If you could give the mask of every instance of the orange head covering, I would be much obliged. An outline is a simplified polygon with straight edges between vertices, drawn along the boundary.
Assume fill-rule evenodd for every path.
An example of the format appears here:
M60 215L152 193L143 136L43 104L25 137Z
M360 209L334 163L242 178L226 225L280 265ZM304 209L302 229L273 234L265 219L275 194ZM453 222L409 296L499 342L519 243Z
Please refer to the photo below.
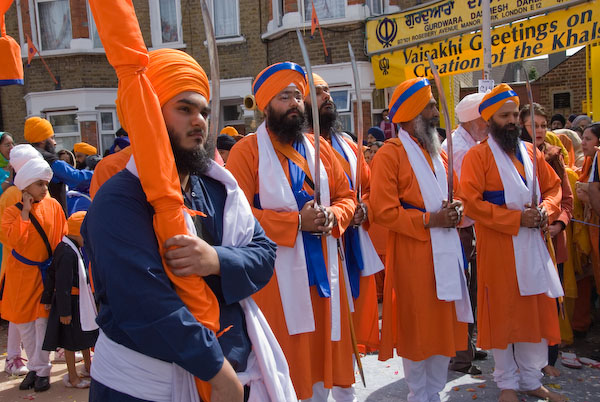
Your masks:
M173 49L163 48L149 52L149 63L146 71L146 75L150 81L158 96L161 107L172 98L178 94L187 91L197 92L205 97L207 101L210 99L210 93L208 77L203 69L193 57L182 51Z
M431 87L428 79L419 77L405 81L396 87L389 103L389 118L394 123L399 123L411 121L420 114L430 101L432 97Z
M74 144L74 151L82 153L86 155L97 155L97 149L91 145L87 143L83 142L78 143Z
M324 86L328 87L329 86L327 82L319 75L315 73L313 73L313 79L315 87L320 86ZM309 96L310 90L308 83L306 86L306 93L305 98Z
M86 211L79 211L74 213L69 217L67 221L68 231L68 235L75 236L80 236L80 229L84 219L86 215Z
M237 130L233 127L231 126L226 126L221 130L220 134L224 134L236 138L234 137L239 136L239 134Z
M54 132L52 126L48 120L38 117L32 117L26 120L24 130L24 136L26 141L33 144L41 142L53 136Z
M285 88L292 84L296 85L304 98L306 91L306 75L302 67L295 63L291 62L280 62L267 67L259 73L253 83L252 89L259 109L263 111L274 97Z
M510 101L514 102L519 107L519 98L515 91L507 84L503 83L497 86L491 91L485 95L479 107L479 111L483 120L489 121L494 113L495 113L506 103Z

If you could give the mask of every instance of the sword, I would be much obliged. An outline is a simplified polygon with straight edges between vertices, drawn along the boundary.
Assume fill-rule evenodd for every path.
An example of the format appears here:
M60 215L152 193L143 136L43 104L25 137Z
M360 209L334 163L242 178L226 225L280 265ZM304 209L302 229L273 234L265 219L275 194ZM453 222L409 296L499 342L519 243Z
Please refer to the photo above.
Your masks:
M534 106L533 97L527 71L522 63L519 63L519 67L521 68L526 84L527 94L529 102L530 108L531 131L531 135L533 148L533 170L531 188L531 207L533 208L538 206L538 201L536 192L537 182L537 149L535 137L535 129Z
M438 91L439 101L444 117L446 133L448 166L447 176L448 188L448 203L452 203L453 199L453 180L454 176L453 165L453 144L451 132L451 128L450 115L444 91L437 68L428 53L427 57L432 74Z
M209 138L216 140L219 133L220 115L220 86L218 53L213 25L209 8L206 0L201 0L201 7L204 26L207 43L210 67L211 89L212 98L211 107L209 129Z
M357 122L358 126L356 130L357 134L357 142L358 148L357 163L355 179L355 186L358 204L362 205L362 188L361 184L362 166L364 162L364 155L362 151L363 139L364 139L363 126L363 117L362 110L361 91L359 74L354 53L350 42L348 42L348 47L353 71L356 97L357 101Z
M313 122L315 157L314 178L313 176L314 189L315 208L321 208L320 173L320 136L319 113L316 96L316 91L313 78L311 65L308 53L301 33L299 29L296 29L296 31L306 70L309 87L311 103ZM327 214L325 214L326 218L327 220Z

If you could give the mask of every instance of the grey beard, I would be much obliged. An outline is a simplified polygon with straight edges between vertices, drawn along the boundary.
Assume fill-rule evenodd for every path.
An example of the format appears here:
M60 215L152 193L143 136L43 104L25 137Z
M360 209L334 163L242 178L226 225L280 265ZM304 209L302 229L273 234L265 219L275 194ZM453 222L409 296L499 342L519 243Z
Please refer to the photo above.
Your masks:
M415 119L414 128L414 133L415 137L419 140L420 144L428 151L431 156L438 156L440 153L441 145L434 122L435 122L435 119L425 119L422 115L418 115Z

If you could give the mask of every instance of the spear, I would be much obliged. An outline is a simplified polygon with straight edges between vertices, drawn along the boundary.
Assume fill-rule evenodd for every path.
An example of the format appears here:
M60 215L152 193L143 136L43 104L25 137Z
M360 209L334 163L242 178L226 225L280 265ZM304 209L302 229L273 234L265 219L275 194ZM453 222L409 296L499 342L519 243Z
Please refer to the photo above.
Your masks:
M201 0L201 7L204 26L208 48L209 64L210 62L212 104L211 105L209 131L209 138L216 140L219 133L220 100L220 87L218 51L217 49L216 40L209 7L206 0Z
M444 117L446 134L448 166L447 174L448 194L448 203L452 203L453 199L453 180L454 176L453 163L453 144L451 132L451 128L450 115L444 91L438 71L429 54L427 54L427 57L432 74L438 91L439 101Z
M350 42L348 42L348 47L353 71L356 97L357 101L357 124L358 126L356 130L357 134L357 142L358 148L357 163L355 179L355 187L358 205L362 203L362 192L361 183L362 165L364 162L364 153L361 151L364 137L363 126L363 116L361 96L361 89L358 69L354 53Z

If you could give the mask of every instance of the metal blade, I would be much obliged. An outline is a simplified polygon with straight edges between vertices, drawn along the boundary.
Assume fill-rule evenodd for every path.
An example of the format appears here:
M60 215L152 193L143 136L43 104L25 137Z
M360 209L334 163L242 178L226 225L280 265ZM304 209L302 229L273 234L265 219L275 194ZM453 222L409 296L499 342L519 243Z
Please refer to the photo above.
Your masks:
M362 191L361 182L362 168L364 161L364 156L362 149L364 136L363 127L363 113L361 97L361 90L359 74L354 53L350 42L348 42L348 46L353 72L356 98L357 102L357 123L358 127L356 128L358 152L357 157L357 163L355 181L355 187L358 203L362 203Z
M315 186L314 191L314 198L317 206L321 206L320 191L320 136L319 113L316 96L316 91L313 78L311 65L308 53L301 33L298 28L296 31L305 66L309 86L313 121L315 156L315 164L313 181Z
M537 196L537 147L535 141L535 125L534 104L532 92L529 80L528 73L523 64L524 63L519 63L519 67L522 71L526 84L527 94L530 107L531 133L532 142L533 148L533 170L531 188L531 207L536 208L539 202Z
M453 144L451 132L451 128L450 115L444 91L438 71L429 54L427 54L427 57L432 74L438 91L439 101L442 108L442 112L444 116L446 134L448 166L447 174L448 190L448 201L450 204L453 200L453 180L454 176L453 163Z
M209 7L206 0L201 0L201 4L202 14L208 50L208 55L210 64L211 96L212 98L211 107L209 129L209 138L216 140L219 133L220 115L220 73L217 47L213 25Z

